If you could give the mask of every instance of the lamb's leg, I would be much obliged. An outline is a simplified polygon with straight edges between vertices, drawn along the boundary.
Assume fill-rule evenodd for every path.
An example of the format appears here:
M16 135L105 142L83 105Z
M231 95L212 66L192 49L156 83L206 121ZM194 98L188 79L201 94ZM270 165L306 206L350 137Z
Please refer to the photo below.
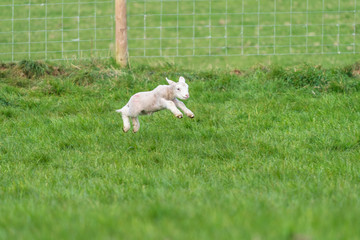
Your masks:
M179 111L181 110L177 109L175 103L172 101L163 100L163 105L164 105L166 109L168 109L178 118L182 118L183 116L183 114Z
M132 117L133 128L133 132L135 133L140 129L140 125L138 117Z
M122 112L123 126L123 130L125 133L128 132L131 126L130 125L130 121L128 116L127 116L123 113Z
M194 115L192 111L186 107L186 106L183 102L178 100L178 99L175 98L173 101L177 107L181 109L188 117L193 118L194 118Z

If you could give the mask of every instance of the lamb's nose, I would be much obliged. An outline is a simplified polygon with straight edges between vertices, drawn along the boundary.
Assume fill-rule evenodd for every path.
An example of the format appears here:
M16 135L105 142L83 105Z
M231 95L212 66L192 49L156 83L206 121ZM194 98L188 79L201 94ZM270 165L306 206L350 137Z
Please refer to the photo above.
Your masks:
M189 98L189 94L187 94L186 93L185 98Z

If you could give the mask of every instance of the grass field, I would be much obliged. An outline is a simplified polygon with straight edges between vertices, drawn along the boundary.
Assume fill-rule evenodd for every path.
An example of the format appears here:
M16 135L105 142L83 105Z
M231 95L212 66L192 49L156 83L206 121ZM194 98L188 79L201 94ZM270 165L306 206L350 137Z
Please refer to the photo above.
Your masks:
M89 62L75 65L43 64L25 61L18 64L2 64L0 70L0 239L222 239L359 239L360 212L359 189L360 155L360 97L359 66L325 68L303 65L290 68L260 66L244 71L228 72L224 70L202 71L186 70L170 64L156 67L135 66L131 69L118 70L111 62ZM124 105L133 93L151 89L160 84L165 84L165 76L174 79L181 75L188 79L191 98L185 103L196 115L195 119L176 119L170 112L164 111L140 118L142 129L136 134L122 132L121 117L114 110Z

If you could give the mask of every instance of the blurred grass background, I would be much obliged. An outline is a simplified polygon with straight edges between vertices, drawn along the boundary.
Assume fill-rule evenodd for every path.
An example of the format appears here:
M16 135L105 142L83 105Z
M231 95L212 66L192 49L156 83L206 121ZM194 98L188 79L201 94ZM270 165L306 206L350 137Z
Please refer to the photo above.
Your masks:
M359 47L358 26L357 19L360 19L355 0L343 1L338 0L292 1L279 0L269 1L203 0L187 0L183 1L165 0L127 0L129 50L132 63L157 63L164 60L194 68L199 67L235 67L246 68L257 63L297 64L303 62L313 62L327 65L336 64L347 64L356 60ZM0 5L0 61L18 61L24 59L63 59L106 58L113 57L114 21L114 0L3 0Z
M114 1L83 0L79 1L73 0L2 0L0 4L0 60L5 61L17 61L25 59L39 60L74 59L97 57L109 57L112 55L113 29Z

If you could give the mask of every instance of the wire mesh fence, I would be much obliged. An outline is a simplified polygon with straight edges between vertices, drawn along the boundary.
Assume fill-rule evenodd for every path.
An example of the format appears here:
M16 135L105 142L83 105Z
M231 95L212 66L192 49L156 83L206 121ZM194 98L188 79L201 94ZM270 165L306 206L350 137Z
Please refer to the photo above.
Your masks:
M356 0L211 0L127 0L129 56L134 58L153 57L231 56L271 55L324 54L352 54L359 53L360 38L358 32L360 18ZM16 61L24 59L46 59L50 60L79 59L95 57L106 58L113 56L114 32L114 0L0 0L0 61Z
M106 57L110 56L110 46L113 41L113 19L114 15L113 8L113 0L15 0L1 0L0 5L0 60L5 61L15 61L25 59L47 59L52 60L75 59L94 57Z
M360 18L357 8L356 0L234 0L129 0L128 6L129 48L131 56L136 57L227 56L272 55L321 54L336 54L355 53L359 52L358 22Z

